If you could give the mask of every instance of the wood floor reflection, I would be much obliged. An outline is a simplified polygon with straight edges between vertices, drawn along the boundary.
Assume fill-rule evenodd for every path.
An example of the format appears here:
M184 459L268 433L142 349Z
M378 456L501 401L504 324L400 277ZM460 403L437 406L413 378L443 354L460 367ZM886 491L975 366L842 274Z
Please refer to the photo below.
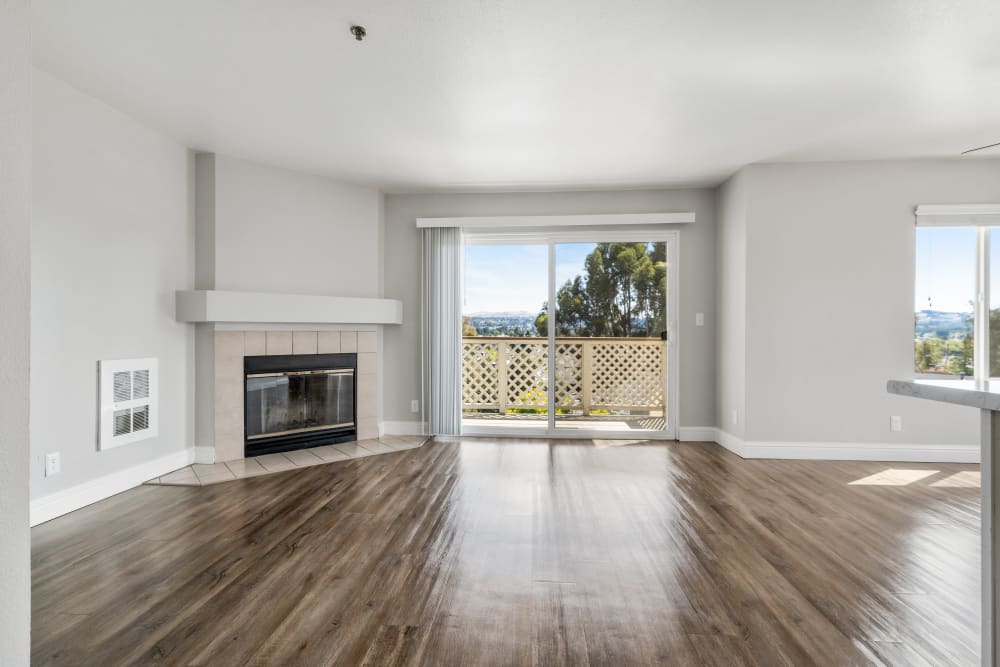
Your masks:
M596 447L589 441L467 439L430 442L422 448L202 487L143 486L33 529L33 665L377 665L400 664L453 665L973 665L979 662L979 521L977 466L840 462L744 461L713 444L683 443Z

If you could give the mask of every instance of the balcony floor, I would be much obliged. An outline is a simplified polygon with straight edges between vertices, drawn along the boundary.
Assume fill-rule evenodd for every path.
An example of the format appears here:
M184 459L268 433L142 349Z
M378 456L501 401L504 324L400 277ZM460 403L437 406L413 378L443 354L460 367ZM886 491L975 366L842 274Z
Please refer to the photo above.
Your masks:
M612 416L588 417L577 415L557 415L556 420L556 427L560 429L569 429L612 432L617 431L664 431L666 426L663 416ZM462 417L462 427L492 428L501 427L515 429L544 429L547 424L547 415L515 415L484 414L472 416Z

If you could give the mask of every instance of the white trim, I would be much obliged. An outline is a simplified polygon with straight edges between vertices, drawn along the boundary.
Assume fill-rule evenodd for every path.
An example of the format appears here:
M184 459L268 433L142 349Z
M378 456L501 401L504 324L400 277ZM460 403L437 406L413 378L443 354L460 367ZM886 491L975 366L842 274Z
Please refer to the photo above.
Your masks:
M194 449L194 463L203 464L211 464L215 463L215 446L196 446Z
M665 212L661 213L556 215L516 216L447 217L441 218L416 218L417 228L436 227L460 227L464 229L490 229L538 227L595 226L674 224L695 223L696 217L695 212Z
M974 357L974 378L986 380L990 377L989 343L990 337L990 270L990 227L980 226L976 228L976 290L974 306L974 331L973 335Z
M547 249L547 309L546 313L547 321L547 383L548 387L547 394L548 405L554 409L547 409L547 431L551 433L556 432L556 417L555 400L558 389L556 343L557 316L556 309L556 297L557 293L556 278L557 265L556 242L549 238Z
M383 435L427 435L426 423L420 421L383 421L380 425L379 432Z
M666 418L668 427L665 432L669 437L677 439L679 431L680 342L681 341L679 315L681 306L679 285L680 281L680 233L675 230L664 233L663 237L667 244L667 323L668 339L667 343L668 367L665 380L668 401Z
M747 441L717 428L715 442L745 459L835 460L858 461L913 462L942 463L978 463L980 459L980 448L978 444L969 445L906 443L853 443L831 442Z
M495 230L483 231L463 231L463 245L540 245L568 243L590 243L647 242L653 239L668 238L672 235L680 236L677 230L646 229L638 231L630 229L612 230L562 230L555 229L546 231L499 231Z
M947 226L996 225L1000 224L1000 204L960 204L958 205L918 205L915 210L916 224L922 226Z
M191 464L194 460L195 452L194 448L187 448L129 468L100 477L31 501L30 506L30 525L34 526L76 510L140 485L149 480L163 475Z
M678 435L677 440L683 442L716 442L716 433L717 429L714 427L696 426L694 427L678 427Z
M721 429L716 429L716 436L714 440L717 444L739 456L744 458L745 447L742 439Z
M176 320L182 322L253 323L318 324L402 324L402 301L394 299L343 297L215 290L178 290L175 299Z

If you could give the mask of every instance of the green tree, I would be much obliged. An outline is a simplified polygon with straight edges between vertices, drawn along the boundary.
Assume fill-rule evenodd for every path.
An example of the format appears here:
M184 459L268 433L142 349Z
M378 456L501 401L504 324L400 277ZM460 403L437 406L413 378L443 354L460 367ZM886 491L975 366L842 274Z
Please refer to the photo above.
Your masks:
M560 287L556 294L557 320L556 336L654 336L666 327L666 247L664 243L603 243L597 245L584 261L584 275L577 276ZM544 337L548 332L547 304L543 304L542 309L535 321L535 329Z
M471 316L462 316L462 336L465 337L477 336L478 333L475 327L472 323L472 319Z

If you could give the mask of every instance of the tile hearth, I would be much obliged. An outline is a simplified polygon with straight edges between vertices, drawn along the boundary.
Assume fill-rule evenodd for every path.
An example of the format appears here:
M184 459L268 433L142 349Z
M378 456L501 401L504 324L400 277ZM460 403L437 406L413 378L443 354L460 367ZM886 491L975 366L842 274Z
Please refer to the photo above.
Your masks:
M193 464L146 482L150 485L203 486L298 468L324 464L382 454L392 453L420 447L430 438L426 436L383 436L377 439L348 442L230 461L216 464Z

